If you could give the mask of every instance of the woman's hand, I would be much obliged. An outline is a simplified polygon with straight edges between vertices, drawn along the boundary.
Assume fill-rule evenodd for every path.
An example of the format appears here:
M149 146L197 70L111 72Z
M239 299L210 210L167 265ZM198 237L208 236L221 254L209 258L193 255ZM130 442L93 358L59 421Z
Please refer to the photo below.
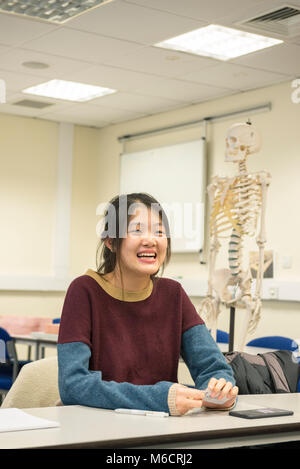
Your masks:
M203 401L203 406L216 409L221 408L225 409L231 407L235 402L238 392L238 386L233 386L231 382L227 382L224 378L217 379L215 378L211 378L208 384L208 388L210 391L212 398L217 398L219 401L225 398L229 399L225 403L221 404L216 404L209 402L205 402L205 398Z
M190 388L182 385L176 386L176 395L175 404L177 412L181 415L185 414L190 410L196 408L202 408L203 399L205 395L204 391L198 390L194 388Z

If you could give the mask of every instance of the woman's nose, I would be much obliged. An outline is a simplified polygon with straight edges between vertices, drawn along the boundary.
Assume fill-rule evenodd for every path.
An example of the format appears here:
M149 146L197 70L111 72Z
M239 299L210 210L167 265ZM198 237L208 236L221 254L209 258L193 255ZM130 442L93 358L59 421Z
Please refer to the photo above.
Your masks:
M143 244L151 245L155 245L156 243L156 239L154 235L151 231L148 231L147 233L146 231L143 237Z

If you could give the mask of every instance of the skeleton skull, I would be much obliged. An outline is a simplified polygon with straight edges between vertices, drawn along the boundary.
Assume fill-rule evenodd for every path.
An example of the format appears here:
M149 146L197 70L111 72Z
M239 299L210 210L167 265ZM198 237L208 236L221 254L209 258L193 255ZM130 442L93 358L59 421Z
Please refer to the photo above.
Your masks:
M261 144L261 138L259 133L256 128L252 125L248 123L239 123L233 125L229 130L226 138L226 142L225 161L240 161L245 159L248 155L259 151Z

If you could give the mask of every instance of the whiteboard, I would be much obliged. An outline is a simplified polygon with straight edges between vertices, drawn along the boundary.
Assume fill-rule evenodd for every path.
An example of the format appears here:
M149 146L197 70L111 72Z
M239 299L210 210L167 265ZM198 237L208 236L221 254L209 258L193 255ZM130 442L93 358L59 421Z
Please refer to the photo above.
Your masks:
M120 194L126 194L137 192L145 192L151 195L161 203L169 219L170 227L172 252L198 252L203 247L204 237L204 209L206 186L206 163L205 140L200 139L173 145L165 146L148 150L121 154L120 163Z

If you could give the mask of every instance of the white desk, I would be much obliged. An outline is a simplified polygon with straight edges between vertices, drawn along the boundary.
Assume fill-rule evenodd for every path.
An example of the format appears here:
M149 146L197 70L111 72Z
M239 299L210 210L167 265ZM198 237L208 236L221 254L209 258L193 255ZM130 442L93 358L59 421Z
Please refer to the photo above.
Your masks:
M206 411L196 414L179 417L156 418L133 415L118 414L113 411L79 406L67 406L33 409L25 409L25 411L37 416L60 422L60 427L38 430L0 433L0 449L37 448L104 448L108 449L125 448L203 448L239 446L280 442L293 440L300 441L300 394L275 394L273 395L254 395L240 396L236 409L252 406L256 407L269 406L293 410L295 414L291 416L249 420L229 416L228 412L214 411Z
M48 347L57 347L58 334L50 334L39 332L33 333L29 335L19 335L15 334L11 335L12 338L16 345L19 343L24 345L33 346L35 350L34 355L34 360L39 360L37 359L43 358L43 348Z

